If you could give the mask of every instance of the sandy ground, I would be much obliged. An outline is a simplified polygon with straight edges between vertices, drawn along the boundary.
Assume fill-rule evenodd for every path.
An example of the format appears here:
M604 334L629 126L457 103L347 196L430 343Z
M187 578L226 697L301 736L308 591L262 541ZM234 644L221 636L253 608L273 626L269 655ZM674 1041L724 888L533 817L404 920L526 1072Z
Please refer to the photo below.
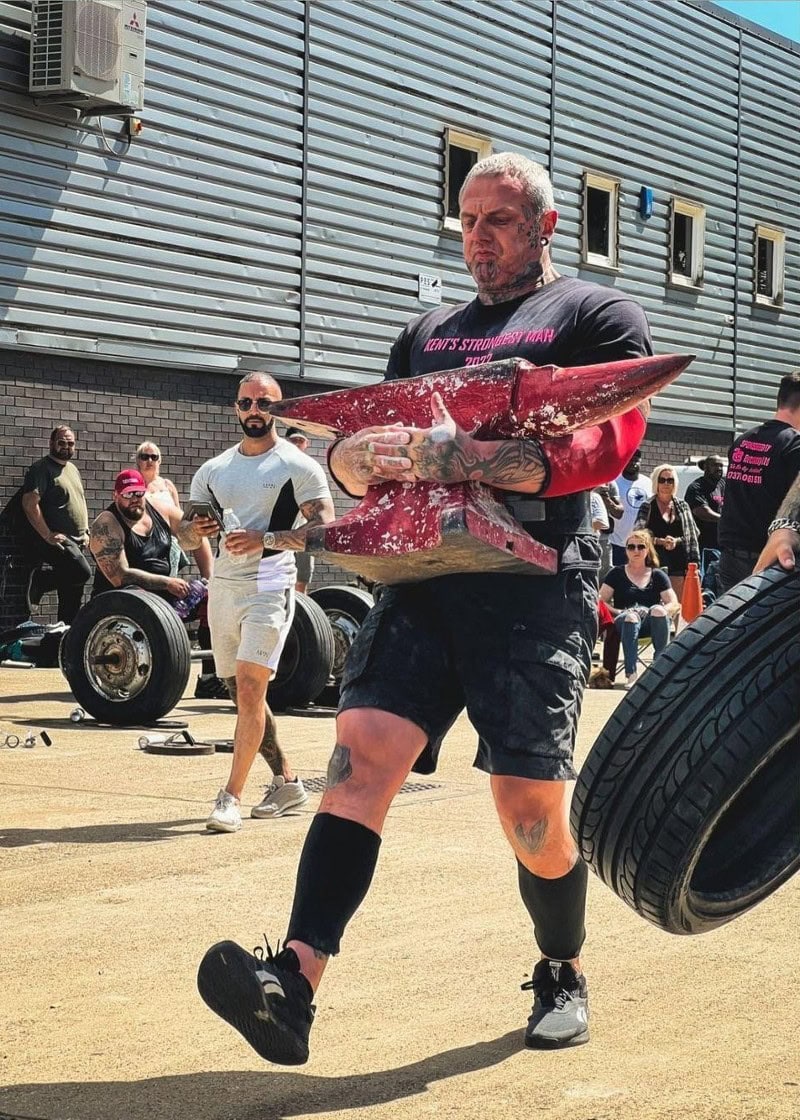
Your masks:
M285 930L299 849L319 794L298 813L275 822L251 821L236 835L209 835L203 823L227 769L227 756L157 757L137 749L137 732L68 722L72 700L59 671L0 669L0 732L48 729L51 748L0 750L2 941L0 956L0 1120L10 1116L51 1120L257 1120L297 1117L386 1120L433 1117L493 1120L539 1116L554 1120L786 1120L800 1116L800 1013L795 961L800 880L796 879L751 913L704 938L673 938L646 924L594 878L590 882L590 935L584 958L591 991L592 1041L588 1046L556 1053L531 1053L520 1045L530 997L519 990L535 959L529 923L517 894L515 868L492 812L486 776L471 769L474 735L462 719L449 737L439 774L398 797L389 818L376 880L320 990L309 1065L294 1070L268 1066L199 1000L195 986L196 965L208 944L228 936L250 947ZM322 777L332 741L332 720L281 716L281 738L304 777ZM230 706L187 698L178 711L197 738L231 737L233 722ZM580 732L582 757L622 693L588 692ZM257 759L247 805L257 800L267 773Z

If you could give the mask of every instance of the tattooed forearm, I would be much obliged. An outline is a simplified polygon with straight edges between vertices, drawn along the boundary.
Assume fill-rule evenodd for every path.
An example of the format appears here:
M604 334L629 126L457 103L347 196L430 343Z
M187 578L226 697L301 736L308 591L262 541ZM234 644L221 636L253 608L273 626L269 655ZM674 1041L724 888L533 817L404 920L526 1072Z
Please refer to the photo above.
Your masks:
M300 512L305 519L305 523L293 529L277 532L275 536L275 549L301 551L305 549L307 528L329 523L335 519L335 513L332 498L324 498L301 503Z
M421 479L453 483L463 481L477 481L503 489L537 492L545 482L546 473L542 453L537 442L525 440L480 441L468 437L441 443L424 439L409 451L415 475Z
M515 836L521 847L531 854L538 853L544 847L547 831L547 818L542 818L531 826L527 831L521 821L516 825L514 830Z
M352 775L352 768L350 760L350 748L342 744L336 743L327 770L327 788L330 789L348 780Z

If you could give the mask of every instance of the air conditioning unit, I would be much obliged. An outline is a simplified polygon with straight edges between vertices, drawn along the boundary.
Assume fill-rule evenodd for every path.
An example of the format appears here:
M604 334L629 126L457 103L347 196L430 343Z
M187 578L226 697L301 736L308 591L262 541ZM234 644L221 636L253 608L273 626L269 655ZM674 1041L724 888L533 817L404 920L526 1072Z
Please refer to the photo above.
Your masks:
M136 3L131 0L33 0L29 92L37 98L76 106L88 113L138 112L143 108L145 51L146 3Z

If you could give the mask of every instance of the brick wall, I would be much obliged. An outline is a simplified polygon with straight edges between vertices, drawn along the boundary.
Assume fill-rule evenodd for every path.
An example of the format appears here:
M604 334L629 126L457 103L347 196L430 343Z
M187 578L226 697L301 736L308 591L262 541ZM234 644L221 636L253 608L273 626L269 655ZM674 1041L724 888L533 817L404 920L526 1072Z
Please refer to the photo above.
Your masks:
M646 437L642 444L642 460L641 473L649 475L659 464L666 463L679 468L689 456L695 458L714 453L725 456L734 436L730 432L709 431L651 423L647 427Z

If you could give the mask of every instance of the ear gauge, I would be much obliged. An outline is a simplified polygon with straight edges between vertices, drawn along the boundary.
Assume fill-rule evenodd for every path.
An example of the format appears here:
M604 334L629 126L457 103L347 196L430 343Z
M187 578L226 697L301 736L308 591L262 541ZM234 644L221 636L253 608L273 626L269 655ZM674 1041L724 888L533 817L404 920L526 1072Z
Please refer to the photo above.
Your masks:
M546 247L549 243L549 238L545 237L541 237L543 238L540 238L540 243L542 247Z

